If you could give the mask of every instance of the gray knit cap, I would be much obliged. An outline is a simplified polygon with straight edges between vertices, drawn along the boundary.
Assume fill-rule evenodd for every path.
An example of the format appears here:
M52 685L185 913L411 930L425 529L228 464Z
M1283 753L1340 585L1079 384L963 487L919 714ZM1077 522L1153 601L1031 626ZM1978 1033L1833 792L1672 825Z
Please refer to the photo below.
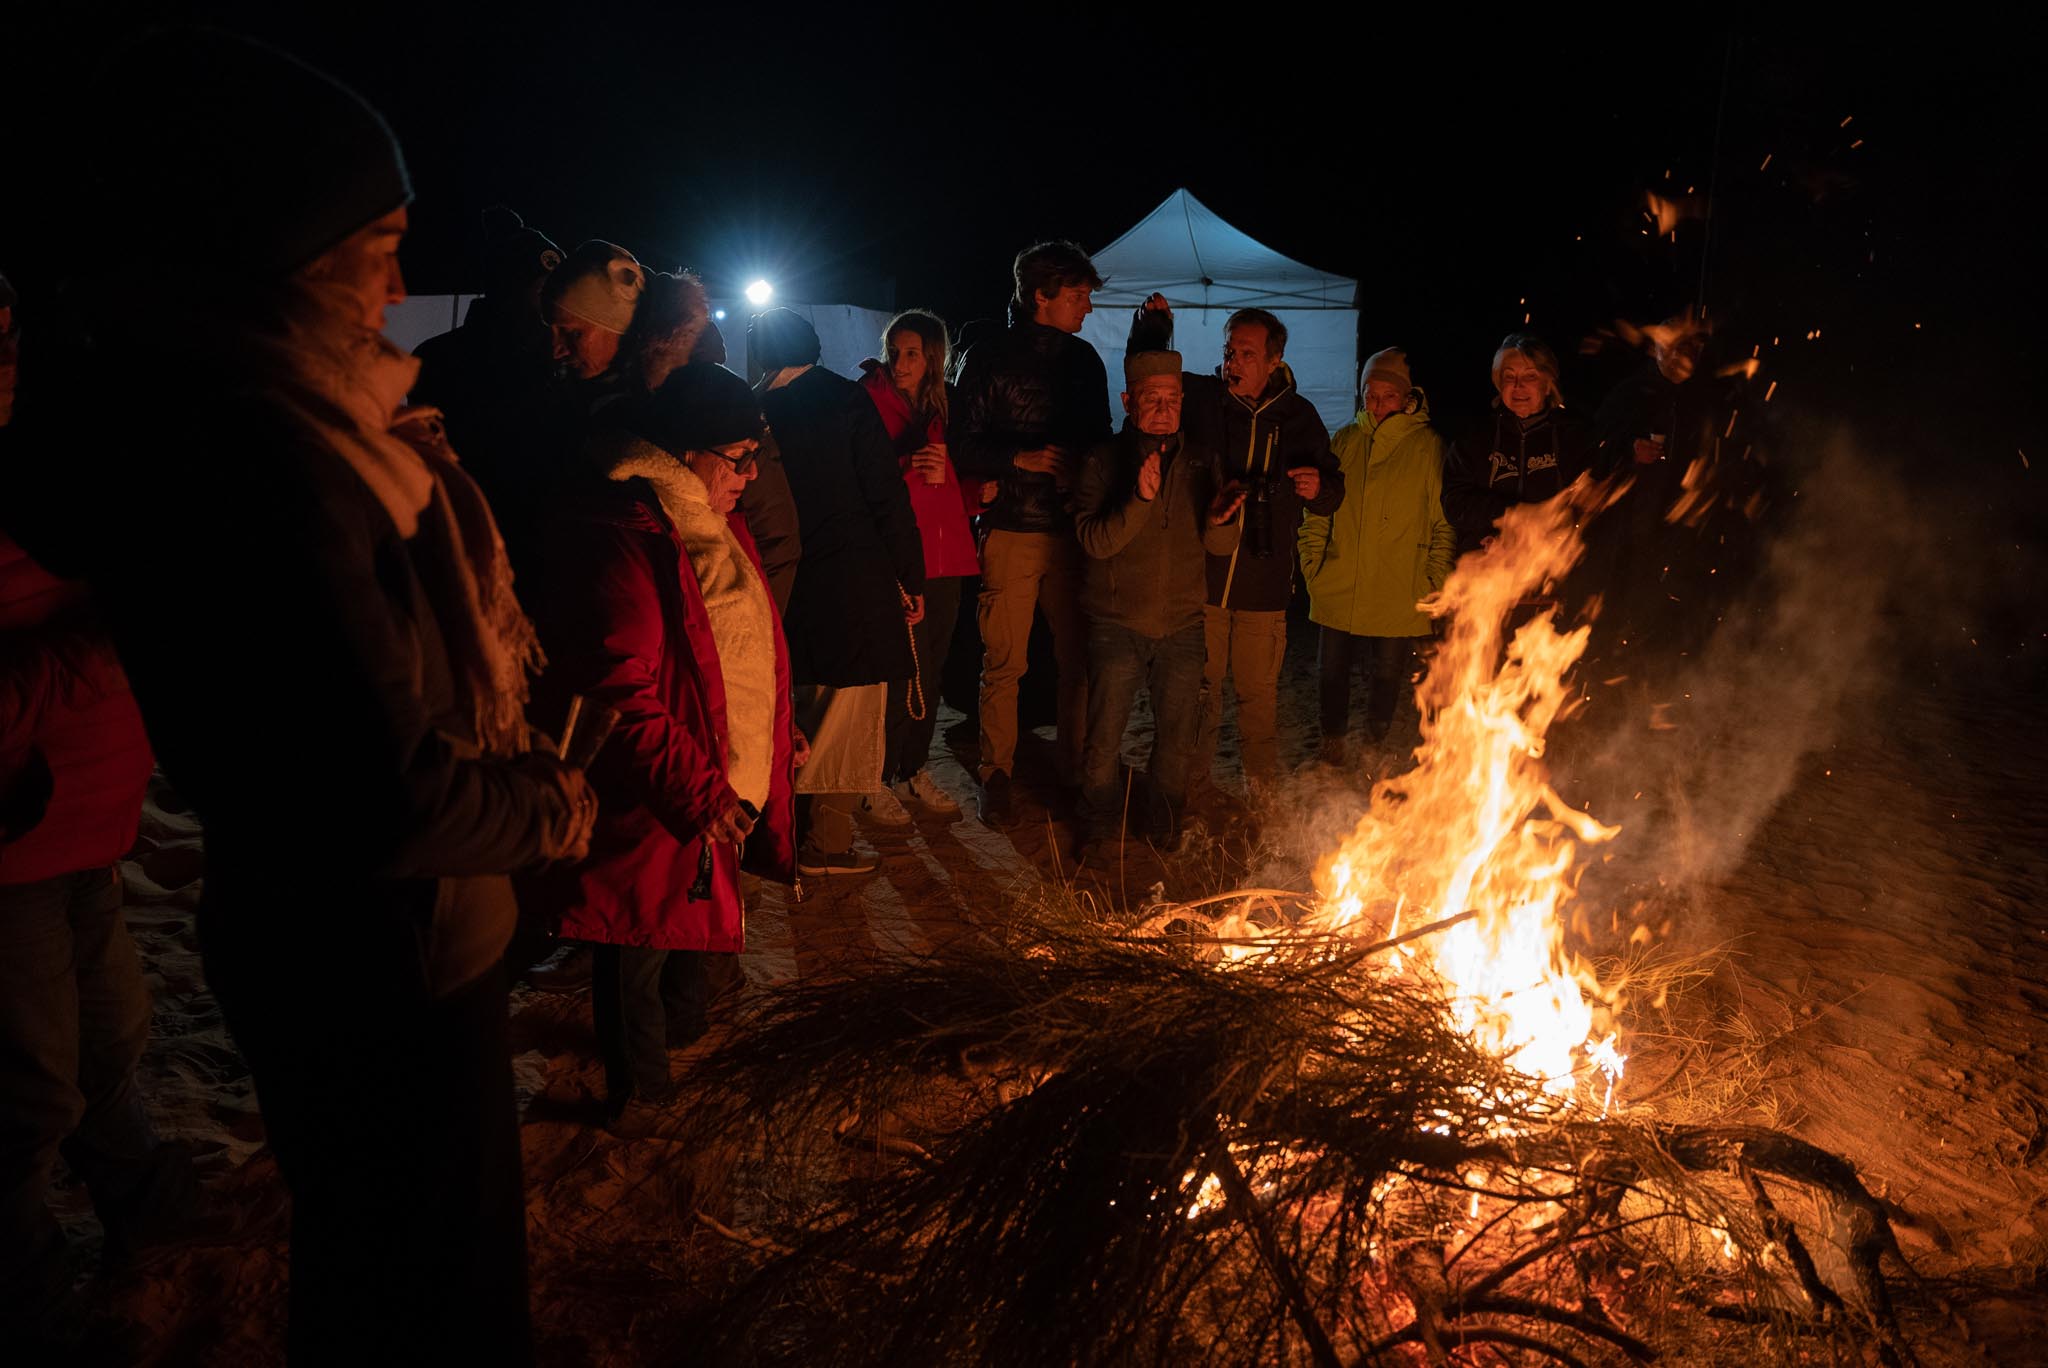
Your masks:
M360 228L411 201L412 189L397 141L381 116L353 90L279 50L222 31L190 28L156 32L115 57L83 104L94 123L86 144L88 168L106 222L148 216L149 232L135 235L151 265L214 270L245 278L274 279L294 272Z

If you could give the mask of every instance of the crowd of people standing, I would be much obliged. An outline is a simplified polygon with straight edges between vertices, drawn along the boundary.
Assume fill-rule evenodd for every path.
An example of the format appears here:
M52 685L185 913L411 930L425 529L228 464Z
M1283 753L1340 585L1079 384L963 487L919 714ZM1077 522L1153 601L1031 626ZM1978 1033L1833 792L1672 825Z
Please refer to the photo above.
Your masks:
M971 593L981 649L972 807L992 827L1017 821L1021 680L1040 662L1058 674L1054 807L1069 804L1089 860L1141 839L1170 848L1211 773L1228 691L1253 792L1281 777L1277 698L1297 577L1319 631L1321 759L1347 763L1354 667L1365 666L1367 738L1383 741L1431 619L1417 607L1506 509L1622 463L1663 464L1691 342L1677 335L1599 432L1561 405L1556 355L1534 336L1510 335L1493 356L1494 409L1445 441L1398 347L1365 363L1357 417L1333 437L1293 381L1282 319L1256 307L1232 315L1220 358L1183 358L1163 296L1134 311L1115 416L1103 358L1078 335L1102 281L1082 248L1045 241L1015 257L1008 327L954 356L949 325L921 308L895 315L856 380L826 369L812 325L782 308L747 323L748 377L733 373L701 282L600 240L566 251L509 212L489 215L485 289L460 327L406 355L382 336L413 190L396 140L358 95L278 52L215 33L159 36L109 74L93 152L96 183L148 198L165 226L121 280L86 282L69 346L15 375L15 298L0 282L0 413L10 485L0 557L0 1086L7 1090L0 1316L18 1334L62 1335L66 1265L44 1192L59 1149L90 1188L114 1248L176 1238L198 1217L190 1166L151 1132L133 1083L149 1009L116 873L155 766L204 821L207 871L199 921L208 977L255 1078L269 1137L294 1200L290 1346L295 1363L529 1358L519 1150L506 1044L506 978L531 959L521 924L590 946L594 1032L615 1121L670 1098L669 1047L697 1037L744 944L744 872L781 882L872 873L854 831L968 817L929 769L946 658ZM348 833L305 879L307 810L345 812ZM1141 689L1156 723L1143 777L1126 778L1124 736ZM572 716L610 729L591 753L571 756ZM116 411L93 399L115 368L125 389ZM156 298L195 269L212 289ZM101 428L82 449L75 418L90 410ZM1041 617L1053 659L1030 659Z

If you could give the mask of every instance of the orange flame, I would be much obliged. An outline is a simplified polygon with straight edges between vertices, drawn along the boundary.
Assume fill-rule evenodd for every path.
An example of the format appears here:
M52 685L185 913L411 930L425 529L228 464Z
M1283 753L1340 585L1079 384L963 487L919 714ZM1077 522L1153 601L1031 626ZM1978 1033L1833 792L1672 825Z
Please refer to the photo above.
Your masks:
M1573 895L1579 846L1609 840L1618 830L1568 806L1551 787L1542 757L1549 727L1575 705L1565 676L1585 648L1589 626L1559 632L1554 602L1540 608L1503 640L1510 616L1566 573L1584 553L1578 525L1621 492L1583 479L1555 499L1510 510L1489 547L1462 559L1443 590L1422 605L1449 625L1418 694L1424 720L1414 770L1375 787L1370 810L1316 872L1323 931L1341 931L1380 908L1390 924L1404 913L1418 925L1474 911L1472 918L1403 947L1402 970L1436 975L1447 989L1457 1024L1557 1096L1569 1095L1590 1064L1614 1080L1623 1067L1591 973L1564 949L1561 907Z

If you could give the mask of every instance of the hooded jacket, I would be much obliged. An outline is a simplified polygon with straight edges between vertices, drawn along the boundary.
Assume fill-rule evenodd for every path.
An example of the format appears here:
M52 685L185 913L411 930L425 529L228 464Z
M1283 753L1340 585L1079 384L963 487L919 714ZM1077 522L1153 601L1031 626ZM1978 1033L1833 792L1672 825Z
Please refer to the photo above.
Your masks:
M863 378L858 382L873 402L893 445L918 527L927 578L976 575L980 570L964 491L950 459L946 460L943 483L933 486L911 467L910 456L927 444L946 442L946 418L935 412L920 422L878 359L862 361Z
M1240 519L1216 527L1208 522L1208 510L1221 483L1216 456L1187 444L1181 435L1155 440L1128 423L1117 437L1090 450L1081 467L1075 497L1076 533L1088 559L1082 602L1089 619L1119 625L1146 637L1161 638L1202 622L1206 590L1205 553L1227 555L1239 541ZM1155 443L1161 454L1162 468L1159 493L1148 502L1137 495L1137 473Z
M1489 416L1467 426L1455 439L1445 460L1443 511L1455 529L1460 551L1470 551L1491 535L1500 516L1513 504L1546 501L1567 487L1591 465L1592 441L1589 429L1577 415L1555 405L1527 420L1519 420L1496 402Z
M587 859L535 882L563 937L652 948L738 952L745 941L738 852L726 842L712 845L713 872L708 899L687 896L699 873L707 826L736 800L728 764L735 720L712 620L685 538L667 506L691 499L678 477L660 484L664 467L688 475L668 454L626 434L606 433L593 443L600 462L619 483L584 491L550 529L549 561L563 570L538 610L550 664L535 702L542 716L559 716L574 693L617 709L621 718L588 772L601 804ZM787 648L775 615L767 613L773 652L772 718L741 722L772 745L767 801L746 850L745 867L787 883L794 877L790 680ZM723 567L753 578L765 598L766 576L738 510L723 519L745 564ZM695 522L718 516L702 503L700 483Z
M1240 518L1244 531L1234 551L1206 559L1207 604L1237 611L1285 611L1293 594L1296 534L1304 511L1325 515L1335 512L1344 499L1344 476L1330 450L1329 434L1312 404L1297 392L1291 370L1282 361L1255 402L1232 395L1220 374L1184 373L1183 432L1192 445L1218 454L1223 480L1244 483L1248 498ZM1127 351L1171 350L1172 320L1166 313L1139 308L1135 311ZM1322 473L1315 499L1302 501L1286 471L1312 466Z
M1456 537L1442 507L1443 440L1430 424L1426 400L1418 399L1417 409L1376 420L1365 410L1337 433L1333 447L1345 475L1344 503L1333 515L1310 514L1303 519L1297 543L1310 598L1310 617L1313 622L1358 636L1417 637L1431 632L1431 617L1416 608L1417 601L1441 588L1452 568Z
M133 846L153 758L133 696L112 650L89 609L84 587L49 576L12 541L0 535L0 886L29 883L115 863Z
M1095 348L1079 338L1033 320L1016 321L1000 335L971 345L963 356L952 428L951 451L959 470L972 479L998 482L1000 492L983 514L985 528L1021 532L1066 532L1073 524L1066 498L1051 475L1018 469L1013 461L1019 453L1053 445L1066 449L1076 460L1111 435L1107 373Z
M802 553L784 618L793 678L797 684L847 687L909 678L913 662L900 594L921 594L926 576L918 528L893 446L872 403L855 383L815 365L761 397L799 517Z

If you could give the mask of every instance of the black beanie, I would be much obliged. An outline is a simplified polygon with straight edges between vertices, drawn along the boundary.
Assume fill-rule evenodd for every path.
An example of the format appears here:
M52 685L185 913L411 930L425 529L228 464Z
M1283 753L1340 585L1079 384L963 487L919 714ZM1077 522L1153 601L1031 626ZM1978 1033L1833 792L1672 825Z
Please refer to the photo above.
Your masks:
M692 363L674 370L658 390L643 398L635 398L620 417L623 427L681 460L691 450L706 450L762 435L764 427L759 401L743 379L725 367L707 363Z
M819 337L811 323L790 308L776 308L753 317L748 327L748 349L750 364L764 373L790 367L800 367L817 363L822 352Z
M542 232L525 224L520 215L506 206L495 206L485 210L482 217L484 245L484 281L486 293L522 291L551 272L565 259L562 250Z
M412 191L398 143L378 112L347 87L276 49L218 30L178 29L151 35L114 58L86 106L95 112L86 154L103 214L124 222L146 214L149 232L138 236L148 264L209 268L245 278L274 279L289 275L365 225L410 202Z

